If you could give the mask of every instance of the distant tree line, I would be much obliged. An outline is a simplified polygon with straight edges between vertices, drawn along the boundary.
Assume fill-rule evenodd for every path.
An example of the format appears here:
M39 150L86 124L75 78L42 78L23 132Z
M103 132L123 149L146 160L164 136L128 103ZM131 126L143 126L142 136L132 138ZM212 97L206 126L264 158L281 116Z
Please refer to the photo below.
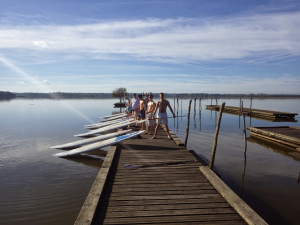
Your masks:
M32 92L20 93L16 93L6 92L0 91L0 98L12 98L16 97L37 98L63 99L77 99L90 98L94 99L107 98L119 98L126 95L130 98L132 98L133 93L127 93L125 88L120 95L112 95L112 93L68 93L64 92L44 93L36 93ZM257 94L218 94L196 93L165 93L165 97L168 98L213 98L253 98L300 98L300 95L293 94L287 95L289 94L265 94L261 93ZM146 93L142 93L136 92L137 96L139 94L146 95L153 94L154 98L159 98L159 93L151 93L153 92Z
M13 93L6 91L7 92L1 91L0 92L0 99L11 99L16 97L17 96Z

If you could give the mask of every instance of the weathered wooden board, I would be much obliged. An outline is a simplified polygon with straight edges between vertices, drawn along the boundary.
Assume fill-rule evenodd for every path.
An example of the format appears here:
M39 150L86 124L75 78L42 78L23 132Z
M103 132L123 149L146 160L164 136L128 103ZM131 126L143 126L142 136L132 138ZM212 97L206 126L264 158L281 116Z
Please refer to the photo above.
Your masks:
M300 130L298 127L288 126L278 126L276 127L247 127L248 130L250 130L252 136L253 135L283 144L293 147L297 150L300 146Z
M142 139L133 139L125 141L119 145L115 154L114 160L111 164L109 175L105 182L105 187L102 193L93 219L92 224L200 224L247 224L242 218L228 203L212 185L209 181L198 169L202 164L196 160L192 154L183 147L175 144L175 140L168 140L165 131L160 129L156 139L152 140L150 135L142 135ZM146 167L131 169L124 168L124 164L132 164ZM174 139L175 135L171 133Z

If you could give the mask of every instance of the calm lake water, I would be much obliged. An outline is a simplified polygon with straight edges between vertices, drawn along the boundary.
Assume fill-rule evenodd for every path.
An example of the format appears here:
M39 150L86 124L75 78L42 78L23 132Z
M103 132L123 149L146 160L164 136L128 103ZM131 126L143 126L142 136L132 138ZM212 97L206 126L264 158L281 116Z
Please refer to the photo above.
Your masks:
M36 99L16 99L9 101L0 101L1 126L0 145L0 224L73 224L85 200L99 170L108 148L99 150L99 154L82 156L75 159L68 159L56 158L51 155L61 151L48 148L51 146L79 140L73 135L85 132L82 127L99 121L99 116L109 115L118 110L112 108L115 99L54 100ZM249 205L270 224L299 224L300 218L300 184L296 182L300 171L300 162L284 155L292 150L266 142L262 142L252 138L247 143L245 179L242 179L245 164L244 149L243 123L238 116L223 113L218 142L215 165L221 172L223 180ZM205 110L205 105L210 104L210 100L203 99L200 107L198 99L195 108L193 101L191 113L190 130L187 149L193 150L209 159L213 142L217 113ZM296 113L300 114L300 99L254 99L251 107ZM169 119L169 126L181 140L185 139L186 117ZM275 122L246 118L246 126L264 126L300 126L299 122ZM188 100L179 100L179 107L175 111L180 115L187 115ZM239 99L219 99L218 102L225 102L229 106L239 106ZM250 101L245 98L244 106L249 107ZM169 98L170 103L174 108L174 100ZM247 137L251 136L247 130Z

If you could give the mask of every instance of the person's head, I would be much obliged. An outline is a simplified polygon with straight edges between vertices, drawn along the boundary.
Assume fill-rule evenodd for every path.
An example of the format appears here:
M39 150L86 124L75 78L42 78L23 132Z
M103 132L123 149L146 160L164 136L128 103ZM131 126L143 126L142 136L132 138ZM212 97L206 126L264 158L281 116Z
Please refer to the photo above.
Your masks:
M126 95L125 98L127 101L129 99Z
M141 101L143 99L141 94L139 94L138 97Z
M162 91L160 94L160 98L163 99L164 99L164 93Z
M149 95L149 100L152 101L153 101L153 95L151 95L153 94Z
M133 97L134 98L136 98L136 94L134 92Z

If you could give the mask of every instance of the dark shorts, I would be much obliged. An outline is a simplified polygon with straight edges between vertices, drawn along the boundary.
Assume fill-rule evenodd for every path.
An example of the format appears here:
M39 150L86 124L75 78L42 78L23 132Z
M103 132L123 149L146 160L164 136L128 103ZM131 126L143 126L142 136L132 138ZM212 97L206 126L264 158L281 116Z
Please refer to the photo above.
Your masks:
M145 110L141 110L139 113L138 117L141 118L145 118Z

